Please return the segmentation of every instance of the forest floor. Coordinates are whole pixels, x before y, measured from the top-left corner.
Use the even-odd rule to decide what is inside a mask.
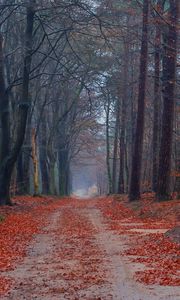
[[[176,300],[180,299],[180,249],[178,241],[178,231],[179,217],[179,201],[170,201],[159,203],[155,202],[152,194],[146,194],[140,202],[129,204],[126,197],[110,197],[85,200],[69,198],[60,199],[43,197],[36,198],[28,197],[22,197],[15,199],[16,205],[12,207],[0,207],[0,299],[25,300],[53,300],[69,299],[74,300],[108,300],[113,299],[122,300],[164,300],[171,299]]]

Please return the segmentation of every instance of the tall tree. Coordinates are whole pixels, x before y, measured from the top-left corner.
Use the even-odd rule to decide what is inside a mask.
[[[4,71],[4,63],[3,42],[3,37],[1,33],[0,36],[0,108],[1,116],[0,114],[1,122],[1,141],[0,158],[3,163],[6,159],[7,153],[9,153],[10,149],[10,121],[9,116],[10,112],[9,105],[9,98],[8,94],[6,90],[5,78]],[[2,199],[0,199],[0,203],[5,204],[10,204],[10,200],[8,196],[4,199],[4,195],[5,197],[8,192],[9,194],[9,186],[3,186],[1,182],[0,185],[0,195],[2,192]],[[1,179],[7,180],[6,179],[4,175],[6,174],[3,174],[3,178],[1,178],[1,172],[2,166],[1,165],[0,174],[0,179]]]
[[[157,190],[157,175],[158,171],[159,153],[160,130],[160,113],[161,93],[161,89],[160,91],[161,85],[160,80],[161,58],[161,24],[162,20],[160,19],[159,14],[161,17],[162,13],[162,0],[158,0],[157,7],[157,12],[155,16],[155,23],[156,21],[155,28],[155,43],[154,66],[154,98],[153,111],[154,109],[153,115],[154,113],[153,120],[153,165],[152,184],[152,188],[154,192]]]
[[[106,162],[107,168],[108,180],[108,184],[109,194],[113,193],[112,192],[112,178],[110,162],[110,141],[109,130],[110,124],[109,126],[110,118],[110,99],[109,90],[107,93],[107,106],[105,107],[106,117]]]
[[[164,200],[170,198],[171,160],[172,147],[173,135],[173,119],[174,115],[175,93],[176,74],[177,54],[177,45],[179,10],[179,0],[169,0],[169,9],[167,18],[166,23],[164,27],[163,34],[163,48],[164,52],[163,57],[163,72],[162,76],[163,94],[163,108],[162,127],[162,131],[160,147],[159,160],[158,178],[157,191],[157,198],[160,200]]]
[[[24,139],[25,134],[28,111],[30,103],[29,96],[29,84],[30,72],[32,57],[33,26],[34,22],[35,7],[35,2],[35,0],[28,1],[27,8],[26,26],[25,39],[25,51],[24,55],[23,76],[22,90],[21,99],[19,104],[16,125],[17,123],[16,132],[14,138],[14,145],[7,134],[9,123],[8,104],[8,97],[7,90],[2,93],[2,97],[0,97],[1,117],[1,124],[5,124],[2,127],[1,155],[0,172],[0,204],[11,204],[10,197],[10,186],[11,178],[14,166],[20,152]],[[7,142],[8,148],[5,154],[4,148]],[[1,59],[1,65],[0,69],[3,70],[3,62]],[[3,74],[3,71],[0,72]]]
[[[143,17],[142,40],[141,47],[140,66],[139,83],[138,100],[138,104],[137,119],[135,137],[135,142],[133,151],[132,164],[131,176],[130,180],[129,199],[131,201],[137,200],[140,196],[140,186],[141,172],[142,158],[143,144],[144,122],[145,99],[146,83],[147,64],[148,50],[148,24],[149,4],[149,0],[143,0]]]
[[[128,98],[128,78],[129,58],[129,49],[128,44],[126,40],[124,40],[124,44],[123,67],[123,81],[122,96],[121,115],[121,121],[120,136],[119,140],[120,144],[120,162],[119,173],[118,192],[119,194],[123,194],[125,190],[125,157],[126,149],[125,134],[125,130],[126,110],[126,102]]]

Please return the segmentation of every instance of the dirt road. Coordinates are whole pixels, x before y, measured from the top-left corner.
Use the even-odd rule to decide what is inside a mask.
[[[12,271],[6,272],[5,276],[11,276],[14,280],[14,284],[8,295],[1,299],[18,300],[32,300],[36,299],[41,300],[59,300],[67,299],[76,300],[80,299],[87,300],[108,300],[113,299],[122,300],[164,300],[168,299],[179,300],[177,287],[146,286],[138,283],[133,279],[134,268],[138,269],[142,268],[142,265],[133,265],[125,257],[120,254],[122,250],[126,249],[127,238],[116,234],[113,230],[109,230],[99,208],[95,205],[95,201],[79,200],[78,205],[76,199],[76,203],[71,202],[70,204],[60,208],[49,216],[48,226],[42,229],[41,233],[35,236],[33,242],[29,248],[26,258]]]

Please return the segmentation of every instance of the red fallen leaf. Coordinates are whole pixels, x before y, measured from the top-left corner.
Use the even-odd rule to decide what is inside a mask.
[[[9,278],[4,277],[0,277],[0,296],[1,296],[7,293],[11,286],[13,282],[13,280]]]
[[[138,280],[145,283],[173,284],[177,284],[176,272],[178,267],[177,262],[173,259],[166,261],[167,256],[171,257],[177,255],[177,251],[176,244],[172,242],[161,234],[153,234],[143,237],[137,232],[130,233],[129,226],[122,224],[137,224],[142,222],[142,220],[131,208],[126,206],[128,203],[118,203],[111,199],[105,199],[98,202],[98,206],[102,211],[109,224],[110,228],[122,234],[127,234],[132,244],[139,246],[129,250],[130,255],[135,252],[143,259],[147,258],[148,261],[143,261],[156,269],[158,269],[159,273],[152,270],[147,273],[146,272],[136,274]],[[85,288],[93,284],[100,285],[106,280],[102,274],[101,262],[103,261],[103,254],[93,243],[93,235],[97,232],[86,219],[79,216],[78,212],[72,213],[71,209],[66,208],[61,221],[65,225],[55,230],[53,234],[59,236],[60,234],[64,236],[62,246],[62,248],[57,251],[56,255],[61,262],[63,259],[67,262],[72,255],[79,263],[79,267],[66,273],[67,279],[72,281],[78,277],[80,281],[79,288]],[[25,251],[34,233],[38,232],[41,226],[46,224],[46,217],[49,212],[54,210],[60,205],[66,205],[67,200],[58,204],[53,203],[52,199],[47,201],[49,205],[45,205],[41,197],[38,203],[32,199],[27,199],[27,209],[24,204],[24,211],[15,211],[10,210],[5,221],[6,222],[11,221],[7,223],[9,229],[5,228],[2,230],[3,234],[2,247],[3,258],[1,267],[5,269],[12,268],[15,262],[14,252],[17,251],[19,260],[25,255]],[[162,228],[166,222],[168,226],[172,226],[173,222],[173,211],[170,212],[170,218],[163,219],[162,214],[165,209],[170,210],[169,206],[158,207],[151,200],[145,204],[143,212],[143,226],[135,225],[130,226],[135,229],[140,228]],[[150,201],[153,203],[153,207],[157,207],[161,217],[158,218],[150,216],[144,217],[155,212],[149,206]],[[73,201],[72,205],[76,208],[85,206],[84,202]],[[87,263],[87,257],[93,257],[94,259]],[[13,220],[13,226],[9,226]],[[24,197],[22,203],[26,202]],[[154,257],[158,258],[155,261]],[[169,267],[172,263],[172,268]],[[23,231],[23,238],[21,233]],[[88,272],[91,274],[89,277]]]
[[[0,258],[1,256],[0,265],[0,271],[5,271],[14,269],[15,265],[25,256],[27,247],[32,239],[33,235],[39,232],[41,228],[47,224],[47,215],[61,205],[65,203],[59,201],[55,201],[51,198],[43,198],[25,197],[21,197],[16,199],[17,205],[12,208],[4,207],[0,207],[0,213],[5,215],[5,220],[0,223]],[[11,286],[11,280],[1,276],[0,281],[0,294],[5,294]]]
[[[153,284],[157,283],[161,285],[179,285],[179,280],[177,277],[180,264],[179,256],[180,258],[180,248],[178,244],[172,241],[161,233],[157,233],[142,235],[134,229],[169,229],[176,225],[178,221],[178,209],[179,201],[170,201],[158,203],[154,201],[155,199],[153,194],[145,194],[142,199],[138,204],[140,208],[134,212],[130,204],[128,203],[126,197],[121,197],[121,202],[117,201],[112,198],[108,200],[104,198],[103,201],[98,203],[98,205],[107,221],[109,228],[117,231],[120,235],[124,235],[128,236],[128,241],[126,245],[129,249],[120,254],[131,256],[137,256],[137,258],[130,258],[130,261],[143,263],[147,266],[155,269],[142,271],[140,273],[136,272],[136,277],[138,281],[148,284]],[[134,230],[132,233],[130,228]]]
[[[157,284],[164,285],[179,286],[180,284],[180,278],[176,277],[171,277],[170,275],[159,270],[147,270],[145,271],[137,271],[136,273],[136,277],[139,282],[149,284],[154,284],[159,283]]]

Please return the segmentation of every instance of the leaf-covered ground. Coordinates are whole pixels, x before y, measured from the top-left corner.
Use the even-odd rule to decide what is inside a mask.
[[[25,257],[27,248],[33,238],[33,236],[39,232],[43,226],[47,226],[47,215],[51,212],[55,210],[60,204],[59,202],[55,202],[52,198],[30,197],[23,197],[15,199],[15,206],[9,207],[0,207],[0,213],[1,217],[0,226],[0,269],[1,273],[0,278],[0,295],[8,291],[14,279],[5,277],[3,272],[14,269],[19,262]]]
[[[128,242],[128,249],[121,254],[127,256],[133,262],[142,263],[146,266],[148,270],[136,271],[134,277],[140,282],[147,284],[155,284],[176,286],[180,286],[180,241],[175,242],[172,236],[172,239],[163,234],[170,229],[179,225],[180,201],[168,201],[159,203],[155,201],[153,194],[145,194],[141,200],[132,204],[128,203],[125,197],[107,200],[101,203],[100,207],[103,213],[108,219],[109,227],[114,230],[115,230],[121,235],[125,235],[129,237]]]
[[[125,198],[114,198],[110,197],[86,200],[82,200],[67,198],[63,199],[22,197],[15,199],[16,205],[10,208],[0,207],[0,215],[3,216],[0,221],[0,294],[3,299],[73,299],[102,300],[119,299],[135,300],[146,299],[178,299],[177,289],[180,284],[179,270],[180,262],[180,253],[179,244],[165,235],[166,231],[177,226],[179,203],[175,201],[156,203],[151,194],[145,194],[141,202],[129,204]]]

